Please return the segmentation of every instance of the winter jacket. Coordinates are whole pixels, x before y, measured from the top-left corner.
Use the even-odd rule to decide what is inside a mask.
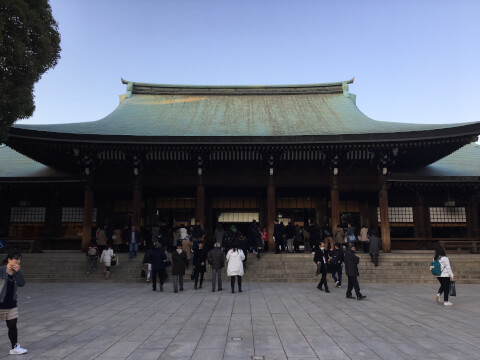
[[[185,273],[186,266],[188,263],[187,255],[186,255],[185,251],[181,250],[183,251],[179,254],[175,249],[172,253],[172,275],[184,275]]]
[[[317,263],[320,262],[321,266],[320,271],[322,273],[327,271],[327,264],[329,260],[328,251],[326,250],[322,250],[318,248],[315,251],[314,259],[313,261],[318,265]]]
[[[188,260],[192,259],[191,258],[191,254],[192,254],[191,250],[193,246],[193,243],[188,237],[183,240],[182,241],[182,249],[185,253],[187,257]]]
[[[351,249],[347,249],[344,255],[345,271],[348,277],[349,276],[359,276],[358,265],[359,261],[359,257],[355,255],[355,254]]]
[[[108,249],[103,250],[100,258],[100,262],[103,262],[105,266],[110,267],[111,265],[111,261],[114,254],[113,250],[110,248]]]
[[[369,254],[376,255],[378,255],[381,246],[381,242],[378,236],[374,235],[371,235],[370,237]]]
[[[214,270],[222,269],[224,266],[224,254],[220,247],[212,249],[208,253],[207,258],[208,262]]]
[[[444,256],[440,256],[438,260],[439,260],[441,266],[442,272],[440,276],[437,277],[454,277],[453,271],[452,271],[450,263],[448,257]]]
[[[194,251],[193,258],[193,267],[194,265],[196,271],[202,273],[206,272],[207,253],[205,249],[206,248],[198,248]]]
[[[245,259],[245,255],[241,249],[237,249],[237,251],[230,249],[226,255],[226,259],[228,263],[227,270],[227,275],[230,276],[243,276],[244,272],[243,260]]]
[[[152,265],[152,269],[157,270],[159,270],[165,268],[164,260],[167,260],[167,257],[165,253],[162,249],[159,248],[149,249],[148,251],[150,259]],[[147,257],[147,254],[144,256]]]
[[[343,244],[345,242],[344,238],[345,234],[343,229],[338,227],[334,234],[334,237],[335,243],[339,244]]]
[[[364,242],[368,242],[369,241],[368,230],[366,227],[362,227],[360,231],[360,241]]]
[[[6,270],[6,266],[1,266],[0,269],[0,302],[4,302],[7,290],[7,288],[8,274]],[[17,287],[23,287],[25,284],[25,280],[22,269],[17,272],[14,272],[13,276],[14,284],[14,288],[13,299],[16,300],[17,298]]]

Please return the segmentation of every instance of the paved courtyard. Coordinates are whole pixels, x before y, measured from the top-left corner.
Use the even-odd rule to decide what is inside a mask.
[[[362,302],[345,298],[345,289],[331,289],[332,293],[326,294],[315,289],[315,284],[261,283],[244,283],[244,293],[218,292],[212,293],[209,284],[196,292],[188,282],[185,291],[177,294],[173,293],[171,283],[166,284],[166,292],[152,292],[150,284],[95,283],[91,284],[28,284],[19,291],[19,343],[30,351],[20,359],[200,359],[204,360],[225,359],[387,359],[480,359],[480,285],[458,285],[458,298],[453,298],[454,306],[446,307],[436,304],[434,296],[438,287],[433,285],[385,284],[361,284],[363,293],[368,297]],[[8,357],[9,342],[5,325],[0,329],[0,358]]]

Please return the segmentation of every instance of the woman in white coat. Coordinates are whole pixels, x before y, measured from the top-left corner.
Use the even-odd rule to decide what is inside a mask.
[[[444,305],[447,306],[454,305],[449,301],[450,283],[452,281],[454,281],[454,275],[448,258],[446,255],[445,250],[442,245],[438,245],[435,250],[435,255],[434,260],[439,260],[442,272],[437,278],[440,283],[440,287],[438,292],[436,298],[437,303],[440,303],[440,299],[443,292],[444,301]]]
[[[107,281],[110,275],[112,258],[114,257],[114,253],[112,248],[110,244],[108,244],[106,249],[102,251],[102,253],[100,258],[100,262],[103,262],[104,266],[105,278]]]
[[[227,252],[226,259],[228,263],[227,270],[227,275],[231,277],[231,290],[233,294],[234,292],[235,282],[235,278],[237,278],[238,284],[238,291],[242,293],[241,283],[241,279],[244,273],[243,259],[245,259],[245,255],[242,250],[238,248],[238,244],[235,243],[231,249]]]

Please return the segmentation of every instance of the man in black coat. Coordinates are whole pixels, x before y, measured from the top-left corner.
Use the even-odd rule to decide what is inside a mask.
[[[215,292],[215,286],[216,278],[218,275],[218,291],[222,291],[222,271],[224,267],[224,255],[221,249],[221,245],[218,242],[214,244],[214,249],[210,250],[207,256],[207,262],[211,265],[212,271],[212,292]]]
[[[321,279],[316,288],[323,291],[322,285],[324,285],[326,294],[330,292],[328,288],[327,281],[327,272],[328,256],[328,252],[325,248],[324,242],[321,242],[319,246],[315,250],[314,261],[317,266],[317,271],[316,275],[321,274]]]
[[[146,256],[151,263],[152,267],[152,290],[156,292],[156,282],[157,274],[159,275],[160,287],[160,292],[163,292],[163,287],[164,281],[167,277],[164,261],[168,259],[165,253],[161,244],[158,242],[155,244],[153,249],[148,250],[148,254]]]
[[[273,234],[275,241],[275,252],[276,254],[281,253],[282,249],[284,250],[283,238],[284,234],[284,228],[283,223],[279,223],[278,219],[275,220],[274,229],[274,234]]]
[[[194,252],[193,256],[194,276],[194,289],[197,289],[198,282],[200,274],[200,281],[199,288],[202,288],[203,280],[206,269],[207,253],[204,248],[204,244],[201,240],[198,244],[198,248]]]
[[[355,289],[356,297],[357,295],[357,300],[361,300],[367,297],[361,294],[359,285],[357,277],[359,276],[358,265],[359,261],[359,257],[355,255],[355,247],[353,243],[349,243],[346,251],[344,256],[345,270],[348,277],[348,286],[346,296],[348,298],[355,299],[352,295],[352,289]]]

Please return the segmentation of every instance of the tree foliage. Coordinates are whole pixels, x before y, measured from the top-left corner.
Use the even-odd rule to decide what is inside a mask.
[[[58,26],[52,15],[51,8],[48,0],[0,0],[0,7],[0,137],[0,141],[6,139],[7,130],[16,120],[30,117],[35,109],[33,92],[35,84],[48,69],[55,66],[60,56],[60,35],[58,31]]]

